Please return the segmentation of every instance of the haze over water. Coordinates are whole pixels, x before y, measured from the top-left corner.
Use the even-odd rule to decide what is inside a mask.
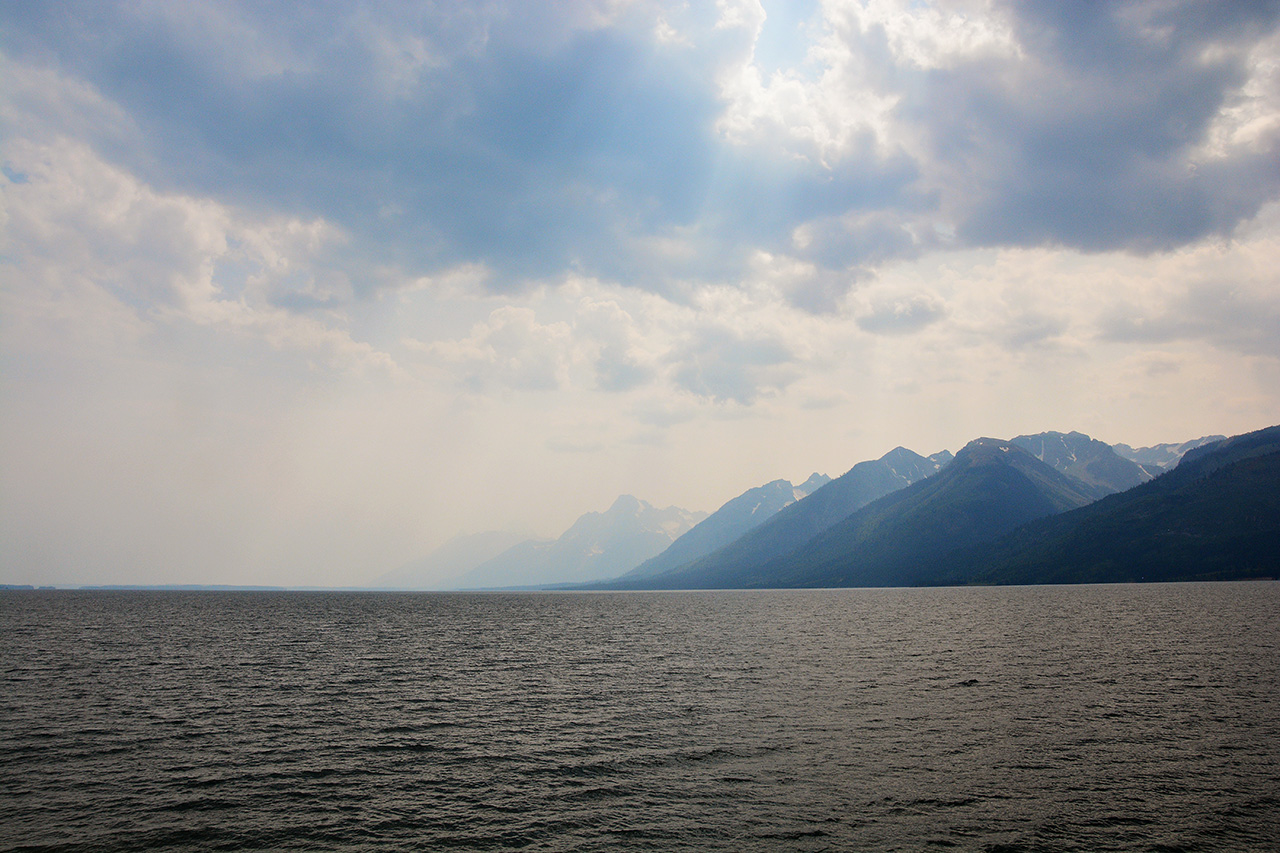
[[[1273,850],[1280,833],[1280,584],[1246,584],[627,594],[444,594],[100,592],[1,593],[0,849],[37,851],[186,850],[975,850]]]

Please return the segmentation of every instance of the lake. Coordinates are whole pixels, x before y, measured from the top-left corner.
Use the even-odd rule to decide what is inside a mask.
[[[1280,583],[729,592],[440,594],[289,592],[0,591],[0,851],[409,850],[575,851],[650,850],[1276,851],[1280,835]]]

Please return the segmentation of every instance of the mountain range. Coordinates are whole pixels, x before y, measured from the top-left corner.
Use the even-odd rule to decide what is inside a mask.
[[[676,540],[662,553],[647,560],[627,573],[626,577],[637,579],[659,575],[709,554],[734,541],[766,522],[780,511],[831,483],[831,477],[814,472],[802,485],[793,487],[789,481],[781,479],[749,490],[728,502]]]
[[[425,559],[383,576],[381,587],[428,588],[427,574],[448,566],[458,589],[566,586],[613,589],[847,586],[1173,579],[1275,575],[1280,552],[1276,428],[1229,439],[1217,436],[1144,448],[1112,446],[1075,431],[976,439],[953,456],[945,450],[926,457],[899,446],[877,460],[862,461],[834,480],[817,473],[798,486],[781,479],[747,490],[709,515],[671,507],[660,509],[629,495],[621,496],[605,513],[586,513],[556,540],[522,540],[496,533],[458,538]]]
[[[1076,510],[1029,524],[985,546],[954,554],[925,570],[931,583],[1052,583],[1160,581],[1276,577],[1280,571],[1280,426],[1190,448],[1173,469],[1147,483]]]
[[[1190,446],[1175,468],[1155,478],[1102,443],[1079,434],[1048,433],[1005,441],[983,437],[967,444],[940,472],[875,500],[786,553],[763,560],[721,553],[643,582],[647,588],[690,588],[892,586],[981,583],[1045,583],[1276,577],[1280,567],[1280,426],[1243,436]],[[615,586],[629,586],[625,575]]]
[[[1125,444],[1113,444],[1113,449],[1117,454],[1138,464],[1153,477],[1176,466],[1187,452],[1205,445],[1226,439],[1225,435],[1211,435],[1185,442],[1159,444],[1148,447],[1133,448]]]
[[[661,584],[682,587],[768,587],[897,585],[923,559],[999,535],[1031,520],[1091,503],[1090,490],[1012,443],[983,437],[967,444],[935,477],[924,477],[864,505],[785,552],[762,559],[745,558],[739,549],[729,550],[660,578]]]
[[[589,582],[615,577],[663,551],[707,516],[705,512],[693,512],[673,506],[660,509],[630,495],[622,495],[604,512],[590,512],[582,516],[557,539],[549,541],[528,540],[521,542],[472,568],[457,581],[455,587],[467,589],[525,587]]]
[[[1053,432],[1018,436],[1010,440],[1012,444],[1030,453],[1043,462],[1077,481],[1080,487],[1094,499],[1131,488],[1151,479],[1154,475],[1150,470],[1134,460],[1125,458],[1109,445],[1078,432],[1065,433]]]
[[[731,577],[744,577],[752,570],[788,554],[861,507],[937,472],[952,459],[947,451],[925,458],[899,446],[879,459],[859,463],[844,474],[821,487],[803,500],[793,503],[723,547],[660,573],[644,571],[645,567],[618,579],[618,586],[683,585],[706,586],[742,584],[726,580]],[[695,577],[706,581],[690,583]]]

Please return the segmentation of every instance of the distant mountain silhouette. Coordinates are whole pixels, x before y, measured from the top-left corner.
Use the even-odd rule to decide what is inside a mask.
[[[780,479],[749,490],[728,502],[676,540],[662,553],[646,561],[627,574],[628,578],[638,579],[657,575],[703,557],[728,544],[766,521],[784,508],[803,498],[831,481],[830,477],[815,472],[800,486],[793,487],[789,481]]]
[[[934,581],[952,583],[1049,583],[1201,580],[1280,576],[1280,427],[1273,427],[1187,450],[1174,470],[1128,491],[1105,498],[1085,508],[1030,524],[995,542],[965,551],[931,567]]]
[[[1166,443],[1147,447],[1133,448],[1125,444],[1117,444],[1112,446],[1117,454],[1138,464],[1152,476],[1156,476],[1177,466],[1183,455],[1189,451],[1227,438],[1223,434],[1203,437],[1180,443]]]
[[[699,571],[701,563],[658,579],[678,587],[905,586],[920,582],[918,571],[921,562],[961,547],[995,538],[1028,521],[1088,504],[1091,499],[1076,482],[1010,442],[984,438],[968,443],[941,472],[863,507],[793,552],[760,565],[718,565],[713,572]]]
[[[675,573],[697,587],[709,585],[696,579],[745,576],[777,558],[791,553],[856,510],[883,496],[899,490],[937,472],[950,461],[950,454],[946,452],[927,458],[899,446],[879,459],[860,463],[806,497],[780,510],[771,518],[727,545],[702,558],[662,574],[642,577],[625,576],[619,579],[618,586],[669,586]]]
[[[798,488],[781,479],[744,492],[709,516],[672,507],[663,510],[624,494],[605,513],[586,513],[556,541],[523,541],[494,554],[511,536],[491,533],[452,540],[432,555],[380,578],[383,587],[423,588],[423,580],[470,568],[455,585],[460,588],[500,588],[588,584],[596,588],[701,588],[1145,581],[1274,577],[1280,573],[1280,426],[1232,438],[1210,437],[1148,448],[1112,447],[1078,432],[1024,435],[1005,441],[988,438],[973,440],[954,456],[945,451],[926,458],[900,446],[876,460],[859,463],[834,481],[816,473]]]
[[[677,507],[657,508],[630,495],[622,495],[605,513],[589,512],[580,517],[564,534],[554,541],[525,541],[475,567],[459,581],[458,587],[472,589],[538,586],[589,582],[618,576],[666,549],[673,541],[706,517],[706,513],[694,513]]]
[[[466,572],[523,541],[529,539],[527,535],[502,531],[488,531],[455,537],[424,557],[404,565],[379,577],[372,585],[377,588],[396,589],[449,589]]]

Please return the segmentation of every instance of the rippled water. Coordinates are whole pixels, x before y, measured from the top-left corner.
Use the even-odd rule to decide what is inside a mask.
[[[584,594],[401,594],[150,592],[0,592],[0,850],[781,850],[1280,850],[1280,583],[1231,584],[968,589]]]

